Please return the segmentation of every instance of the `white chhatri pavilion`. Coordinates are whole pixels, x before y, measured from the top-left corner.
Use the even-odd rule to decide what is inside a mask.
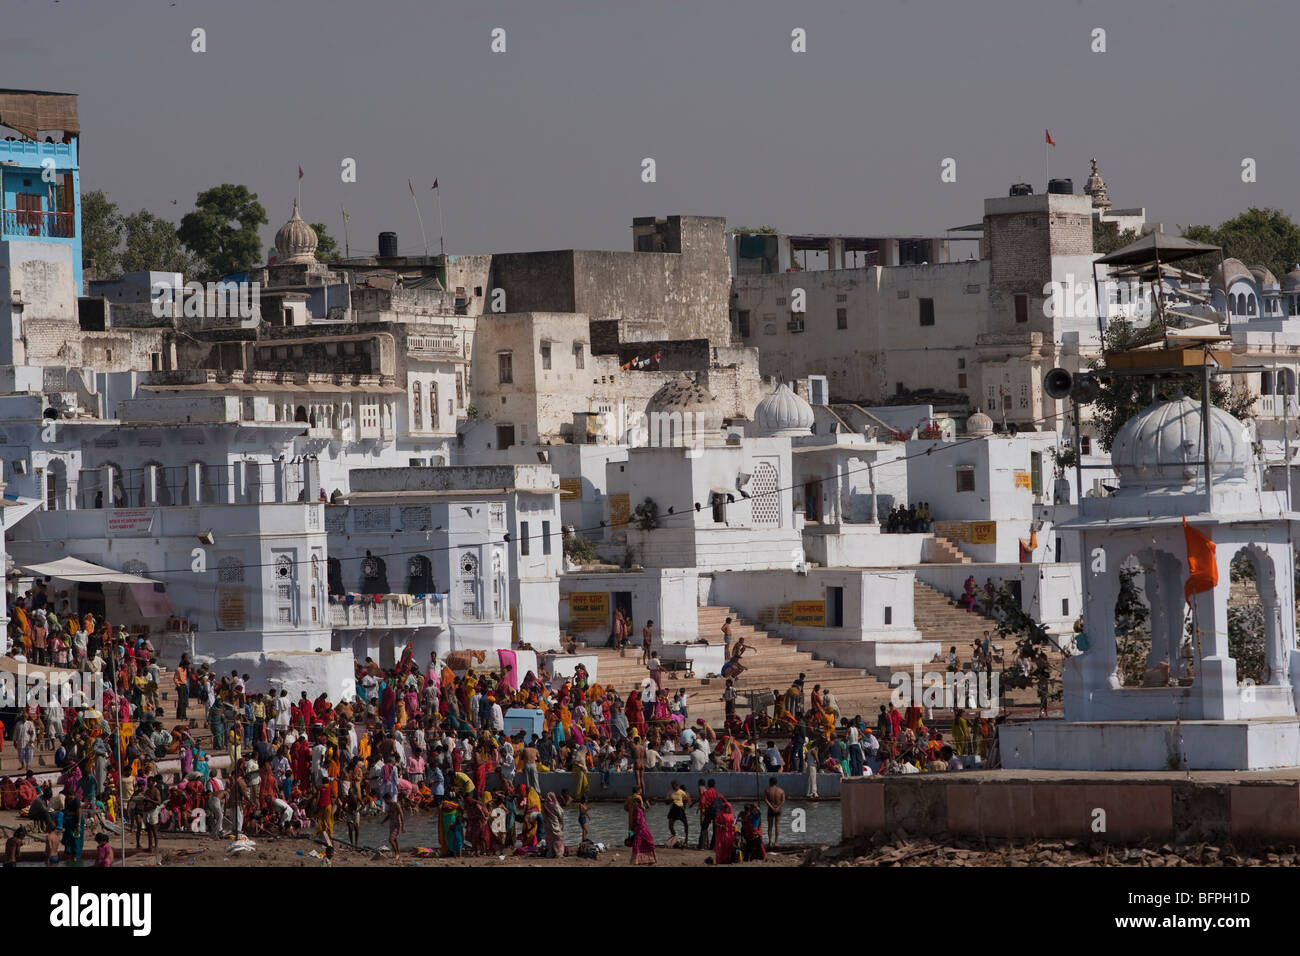
[[[1262,490],[1253,453],[1251,428],[1216,407],[1210,410],[1210,486],[1207,490],[1201,404],[1187,398],[1150,405],[1120,428],[1112,447],[1112,461],[1121,485],[1112,496],[1084,499],[1081,515],[1059,528],[1080,533],[1083,559],[1085,652],[1066,661],[1063,668],[1064,719],[1005,724],[1001,731],[1002,764],[1009,768],[1097,770],[1254,769],[1300,766],[1294,595],[1294,529],[1300,516],[1288,510],[1285,492]],[[1148,673],[1169,673],[1161,686],[1123,687],[1118,676],[1115,607],[1120,590],[1121,567],[1132,557],[1141,565],[1151,612],[1152,649],[1147,661]],[[1228,644],[1228,610],[1231,562],[1243,549],[1254,567],[1264,619],[1266,665],[1262,682],[1240,681]],[[1183,521],[1214,541],[1218,586],[1191,596],[1192,637],[1186,637],[1189,612],[1183,589],[1189,574]]]

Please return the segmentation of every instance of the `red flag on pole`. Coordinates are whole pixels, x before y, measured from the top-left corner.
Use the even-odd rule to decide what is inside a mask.
[[[303,170],[301,166],[302,165],[299,165],[298,170],[298,178],[300,181],[303,177]]]
[[[1046,141],[1047,145],[1055,146],[1056,145],[1050,135],[1050,131],[1045,129]]]
[[[1218,585],[1218,576],[1215,544],[1207,535],[1188,525],[1185,516],[1183,522],[1188,558],[1189,576],[1185,584],[1185,600],[1189,603],[1193,594],[1211,590]]]
[[[438,189],[438,181],[436,177],[435,180],[431,188],[431,189],[435,190]]]

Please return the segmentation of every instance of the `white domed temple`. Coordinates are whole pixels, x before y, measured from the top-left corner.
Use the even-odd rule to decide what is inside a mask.
[[[1000,734],[1003,765],[1009,768],[1096,770],[1243,770],[1300,766],[1300,722],[1297,718],[1297,677],[1300,673],[1295,646],[1294,542],[1296,514],[1288,511],[1284,492],[1261,489],[1250,427],[1217,408],[1211,408],[1209,485],[1204,455],[1205,435],[1201,403],[1186,398],[1154,403],[1124,424],[1112,444],[1112,461],[1121,485],[1112,496],[1085,499],[1079,517],[1059,527],[1079,533],[1083,558],[1084,618],[1082,653],[1068,659],[1063,668],[1064,719],[1004,724]],[[1231,562],[1243,551],[1253,567],[1263,613],[1266,658],[1262,681],[1241,680],[1228,645],[1228,606]],[[1142,567],[1153,641],[1146,671],[1164,677],[1140,687],[1123,686],[1119,675],[1115,608],[1121,585],[1121,567],[1132,558]],[[1205,554],[1198,532],[1214,545],[1207,558],[1217,572],[1217,583],[1198,592],[1189,581],[1189,548]]]

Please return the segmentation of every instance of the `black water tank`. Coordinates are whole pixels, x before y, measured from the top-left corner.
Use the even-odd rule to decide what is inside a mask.
[[[1017,183],[1010,186],[1009,197],[1033,195],[1033,189],[1032,185],[1025,183]]]
[[[1067,178],[1051,179],[1048,184],[1048,193],[1052,194],[1073,195],[1073,186],[1072,179]]]
[[[380,232],[378,239],[379,256],[383,258],[393,258],[398,256],[398,242],[396,232]]]

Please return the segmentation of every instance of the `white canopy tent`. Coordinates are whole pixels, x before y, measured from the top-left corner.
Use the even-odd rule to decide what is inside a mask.
[[[107,568],[70,556],[52,562],[22,566],[23,570],[34,575],[72,581],[82,582],[151,585],[162,583],[149,578]]]

